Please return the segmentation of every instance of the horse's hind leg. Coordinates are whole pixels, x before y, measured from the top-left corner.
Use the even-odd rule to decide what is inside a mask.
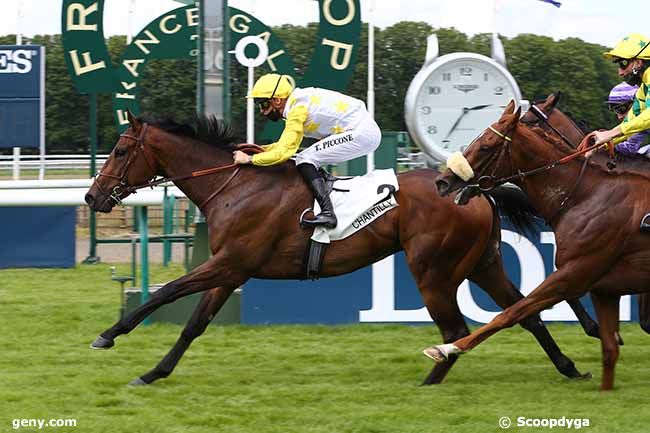
[[[150,314],[162,305],[172,302],[181,297],[216,287],[238,287],[244,283],[246,279],[234,266],[227,266],[221,255],[214,255],[210,259],[179,279],[166,284],[160,289],[145,303],[121,319],[114,325],[99,335],[90,346],[95,349],[108,349],[114,345],[114,340],[117,336],[129,333]]]
[[[646,333],[650,334],[650,294],[646,293],[638,294],[638,309],[640,326]]]
[[[130,385],[141,385],[150,384],[158,379],[168,377],[172,372],[191,343],[204,332],[207,327],[217,313],[227,300],[234,289],[216,288],[205,292],[196,307],[190,319],[173,347],[155,368],[138,378],[132,381]]]
[[[476,269],[470,275],[469,279],[475,282],[489,294],[501,308],[507,308],[524,297],[509,279],[505,273],[501,259],[497,258],[490,266]],[[537,313],[521,321],[520,325],[533,334],[547,355],[560,373],[570,378],[579,378],[590,377],[590,374],[582,375],[576,368],[572,360],[562,353]]]
[[[595,320],[589,315],[582,304],[578,298],[565,301],[569,304],[569,305],[578,319],[583,329],[587,335],[596,338],[600,338],[600,332],[599,327]]]

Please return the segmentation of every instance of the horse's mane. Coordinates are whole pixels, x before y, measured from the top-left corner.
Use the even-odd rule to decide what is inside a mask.
[[[155,127],[175,135],[179,135],[195,139],[222,149],[230,151],[234,150],[237,138],[231,127],[221,120],[217,119],[215,115],[196,115],[188,121],[182,123],[175,120],[170,117],[158,117],[148,114],[137,117],[141,122],[145,122]]]
[[[636,176],[640,176],[646,179],[650,179],[650,160],[641,156],[628,156],[616,154],[615,160],[618,164],[616,170],[610,170],[607,166],[609,159],[607,152],[599,151],[593,155],[590,162],[609,175],[617,175],[630,174]],[[548,126],[544,127],[545,122],[520,122],[541,138],[555,147],[567,155],[575,150],[567,144],[551,130]],[[568,113],[560,112],[565,115],[580,127],[580,123],[576,122]],[[582,160],[583,156],[578,158]]]

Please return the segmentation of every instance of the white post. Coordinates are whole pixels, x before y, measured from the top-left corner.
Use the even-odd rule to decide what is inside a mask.
[[[39,179],[42,180],[45,178],[45,135],[46,125],[45,102],[45,78],[46,70],[45,57],[46,59],[45,47],[41,47],[40,52],[41,61],[40,62],[41,71],[40,84],[41,88],[39,109],[40,113],[41,127],[39,136],[40,146],[40,154]]]
[[[243,38],[237,43],[234,51],[237,61],[248,68],[248,78],[247,95],[251,95],[254,82],[254,68],[264,63],[268,55],[268,47],[265,41],[259,37],[250,35]],[[254,143],[254,102],[253,98],[247,98],[247,143]],[[245,49],[248,44],[256,45],[258,49],[258,53],[257,57],[251,58],[246,57]]]
[[[20,147],[13,147],[13,174],[12,179],[15,180],[19,180],[20,178]]]
[[[255,111],[254,102],[253,98],[247,98],[247,143],[254,143],[254,119]],[[248,90],[247,94],[250,94],[252,91],[254,80],[254,66],[248,66]]]
[[[20,147],[13,147],[13,179],[17,181],[20,177],[20,161],[21,151]],[[21,29],[23,10],[23,0],[18,1],[17,22],[16,45],[22,45],[22,38]]]
[[[368,22],[368,68],[367,101],[367,107],[370,114],[374,118],[375,95],[374,92],[374,16],[375,0],[371,0],[369,5]],[[370,172],[374,170],[374,152],[370,152],[367,156],[367,172]]]
[[[394,256],[389,256],[384,259],[372,265],[372,284],[373,302],[375,302],[374,295],[379,293],[394,294],[395,288],[395,283],[394,271],[395,267],[394,260]],[[375,99],[374,88],[374,18],[375,0],[371,0],[369,5],[368,24],[368,76],[367,105],[370,115],[374,118]],[[367,172],[374,170],[374,152],[370,152],[367,157]]]

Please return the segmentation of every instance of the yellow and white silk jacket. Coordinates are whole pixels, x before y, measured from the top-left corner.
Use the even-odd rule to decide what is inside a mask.
[[[292,157],[297,151],[304,136],[312,138],[320,139],[356,128],[360,122],[368,113],[364,102],[360,100],[335,91],[318,88],[311,87],[307,88],[295,88],[289,96],[282,115],[286,120],[285,128],[278,141],[263,147],[265,151],[254,156],[252,160],[253,165],[266,166],[282,163]]]

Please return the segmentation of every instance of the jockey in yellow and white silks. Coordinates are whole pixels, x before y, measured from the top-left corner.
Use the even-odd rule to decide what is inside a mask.
[[[260,166],[270,166],[286,161],[295,155],[298,170],[310,187],[322,211],[314,219],[302,219],[309,226],[323,225],[327,227],[335,227],[337,222],[323,179],[318,171],[319,166],[344,162],[373,152],[379,145],[381,140],[381,131],[361,100],[330,90],[312,87],[306,88],[293,88],[287,75],[267,74],[258,79],[248,97],[254,98],[259,107],[261,114],[273,121],[286,120],[285,127],[278,141],[264,147],[264,152],[251,156],[238,151],[234,152],[234,162],[241,164],[251,163]],[[296,155],[297,150],[304,136],[320,140]]]

